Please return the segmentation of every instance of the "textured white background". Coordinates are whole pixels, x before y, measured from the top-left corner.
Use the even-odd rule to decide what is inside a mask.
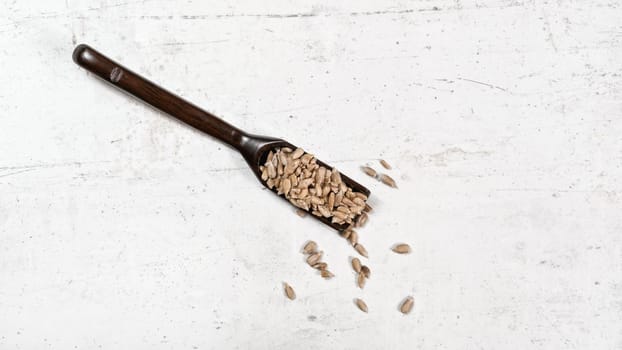
[[[621,349],[622,341],[622,9],[617,0],[533,1],[507,0],[242,1],[0,0],[0,349],[409,349]],[[83,41],[249,132],[283,137],[305,148],[369,186],[375,213],[360,237],[370,252],[371,278],[364,292],[357,289],[347,259],[354,251],[332,231],[310,219],[299,219],[287,204],[262,188],[236,152],[102,83],[70,62],[72,48]],[[337,278],[325,282],[304,264],[299,249],[307,239],[317,240]],[[380,157],[391,161],[400,189],[389,189],[364,176],[357,167]],[[398,302],[409,293],[417,299],[413,314],[404,317],[397,310]],[[406,257],[392,254],[388,248],[397,241],[409,242],[415,251]],[[283,298],[281,281],[292,283],[299,296],[293,303]],[[369,315],[357,311],[351,299],[362,296],[370,307]]]

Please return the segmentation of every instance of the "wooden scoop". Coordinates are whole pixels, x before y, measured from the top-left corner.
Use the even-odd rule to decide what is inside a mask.
[[[85,44],[79,44],[73,52],[73,59],[75,63],[106,81],[160,110],[226,143],[239,151],[245,159],[252,171],[263,185],[267,187],[266,183],[261,180],[261,172],[259,167],[265,163],[269,151],[282,147],[297,148],[297,147],[281,139],[250,134],[243,131],[229,124],[208,112],[164,89],[117,63]],[[342,181],[354,191],[362,193],[369,197],[370,191],[363,186],[342,174]],[[328,218],[309,215],[338,230],[346,229],[347,225],[334,223]],[[331,167],[318,160],[319,165],[331,169]],[[276,193],[277,188],[271,190]],[[286,200],[285,196],[278,196]]]

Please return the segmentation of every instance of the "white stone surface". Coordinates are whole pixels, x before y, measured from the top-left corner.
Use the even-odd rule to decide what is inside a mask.
[[[622,349],[622,8],[616,0],[547,1],[493,0],[236,1],[0,0],[0,349]],[[247,131],[283,137],[305,148],[369,186],[373,193],[374,216],[359,235],[370,253],[371,278],[364,291],[357,290],[347,259],[355,253],[339,236],[309,218],[300,220],[286,203],[263,190],[236,152],[104,84],[73,64],[70,57],[75,43],[85,42]],[[336,277],[326,282],[305,265],[299,249],[308,238],[317,241]],[[381,157],[393,163],[400,190],[392,190],[364,176],[357,167]],[[411,293],[416,299],[412,315],[404,316],[396,310],[401,299]],[[396,256],[388,248],[401,240],[413,245],[412,255]],[[288,280],[299,296],[293,303],[284,298],[281,283]],[[352,302],[358,296],[369,304],[369,314],[360,313]]]

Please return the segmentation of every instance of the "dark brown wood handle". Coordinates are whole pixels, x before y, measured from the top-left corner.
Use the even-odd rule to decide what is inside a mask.
[[[240,130],[227,123],[210,113],[198,107],[176,95],[164,89],[117,63],[85,44],[79,44],[73,52],[73,59],[75,63],[106,81],[151,105],[192,126],[234,147],[239,150],[246,134]]]

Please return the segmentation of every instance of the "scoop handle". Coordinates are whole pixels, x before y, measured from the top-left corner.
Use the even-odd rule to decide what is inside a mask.
[[[126,68],[87,45],[81,44],[74,49],[73,56],[74,62],[83,68],[93,73],[107,82],[121,89],[160,110],[236,148],[240,150],[245,133],[208,112],[185,100]]]

